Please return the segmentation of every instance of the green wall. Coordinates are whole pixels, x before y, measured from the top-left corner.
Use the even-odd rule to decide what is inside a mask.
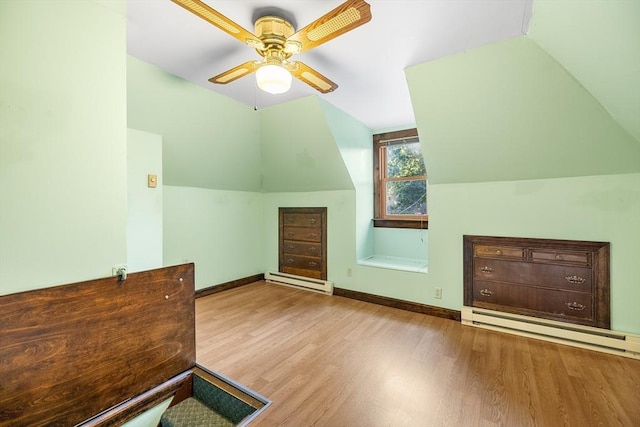
[[[426,158],[430,184],[462,182],[502,181],[640,172],[640,144],[556,61],[528,37],[520,37],[409,68],[406,72],[417,123]]]
[[[259,126],[257,114],[252,108],[165,72],[157,67],[129,56],[127,60],[127,90],[128,124],[130,128],[157,134],[163,136],[163,168],[165,184],[169,185],[240,191],[261,191],[261,160]]]
[[[322,109],[317,97],[311,96],[268,108],[259,111],[260,123],[260,141],[262,148],[262,190],[266,192],[313,191],[352,189],[353,185],[327,122],[324,117]]]
[[[543,49],[557,60],[582,85],[592,94],[620,125],[632,135],[636,141],[640,140],[640,0],[594,0],[578,2],[574,0],[555,0],[553,1],[535,1],[534,6],[534,13],[529,36]]]
[[[87,2],[0,1],[0,293],[4,294],[107,276],[114,265],[126,263],[127,218],[126,74],[124,2],[113,2],[103,5]]]

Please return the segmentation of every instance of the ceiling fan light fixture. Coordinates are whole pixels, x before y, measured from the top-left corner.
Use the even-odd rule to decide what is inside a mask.
[[[282,66],[273,64],[268,64],[260,67],[256,72],[256,79],[258,87],[265,92],[272,94],[279,94],[287,92],[290,89],[292,80],[292,76],[290,72]]]

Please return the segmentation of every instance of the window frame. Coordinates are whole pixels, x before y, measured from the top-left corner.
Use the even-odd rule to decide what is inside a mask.
[[[395,216],[391,219],[385,214],[386,194],[384,190],[386,181],[386,163],[385,156],[382,154],[384,147],[390,145],[390,142],[413,138],[419,138],[417,128],[403,130],[377,134],[373,134],[373,150],[374,212],[373,227],[402,228],[428,229],[428,214],[417,216]]]

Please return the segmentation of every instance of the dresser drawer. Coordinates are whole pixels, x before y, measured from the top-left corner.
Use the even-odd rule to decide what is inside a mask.
[[[300,268],[290,267],[281,267],[281,272],[294,275],[312,278],[319,279],[324,279],[321,271]]]
[[[551,250],[531,250],[531,260],[535,262],[548,262],[566,264],[572,264],[586,266],[591,266],[591,254],[582,252],[555,251]]]
[[[523,248],[505,246],[483,245],[475,245],[474,250],[474,257],[482,257],[504,259],[524,259],[525,255],[525,249]]]
[[[283,266],[294,268],[304,269],[309,270],[313,270],[322,271],[322,262],[321,258],[317,257],[310,257],[301,255],[291,254],[285,254],[283,261]]]
[[[318,228],[322,226],[321,214],[299,213],[283,213],[283,224],[286,226],[314,227]]]
[[[525,262],[503,261],[492,259],[474,258],[474,264],[473,279],[508,282],[518,285],[533,285],[544,287],[591,293],[593,289],[592,271],[587,267],[583,267],[567,265],[556,265]]]
[[[509,284],[477,280],[473,285],[474,306],[542,317],[560,319],[572,319],[581,323],[590,324],[594,319],[594,306],[592,294],[587,293],[535,288],[526,286],[516,286]]]
[[[286,240],[297,240],[315,242],[321,242],[322,238],[322,234],[320,230],[316,228],[310,227],[299,227],[285,226],[283,232],[283,238]]]
[[[297,254],[317,257],[321,256],[322,247],[318,243],[312,242],[304,242],[298,241],[284,240],[283,245],[283,250],[285,254]]]

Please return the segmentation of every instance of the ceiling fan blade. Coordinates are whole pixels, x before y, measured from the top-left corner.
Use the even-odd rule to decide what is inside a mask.
[[[253,34],[236,23],[199,0],[170,0],[194,14],[217,27],[231,36],[252,47],[258,49],[264,49],[264,45],[260,39]]]
[[[328,93],[334,91],[338,86],[337,84],[302,62],[297,61],[293,61],[287,64],[287,67],[293,76],[317,90],[322,93]]]
[[[224,72],[209,79],[210,83],[221,84],[226,84],[238,79],[251,73],[256,71],[259,67],[256,61],[248,61]]]
[[[299,53],[316,47],[332,39],[364,24],[371,20],[370,5],[363,0],[349,0],[300,30],[288,38],[286,44],[286,50],[291,53]]]

